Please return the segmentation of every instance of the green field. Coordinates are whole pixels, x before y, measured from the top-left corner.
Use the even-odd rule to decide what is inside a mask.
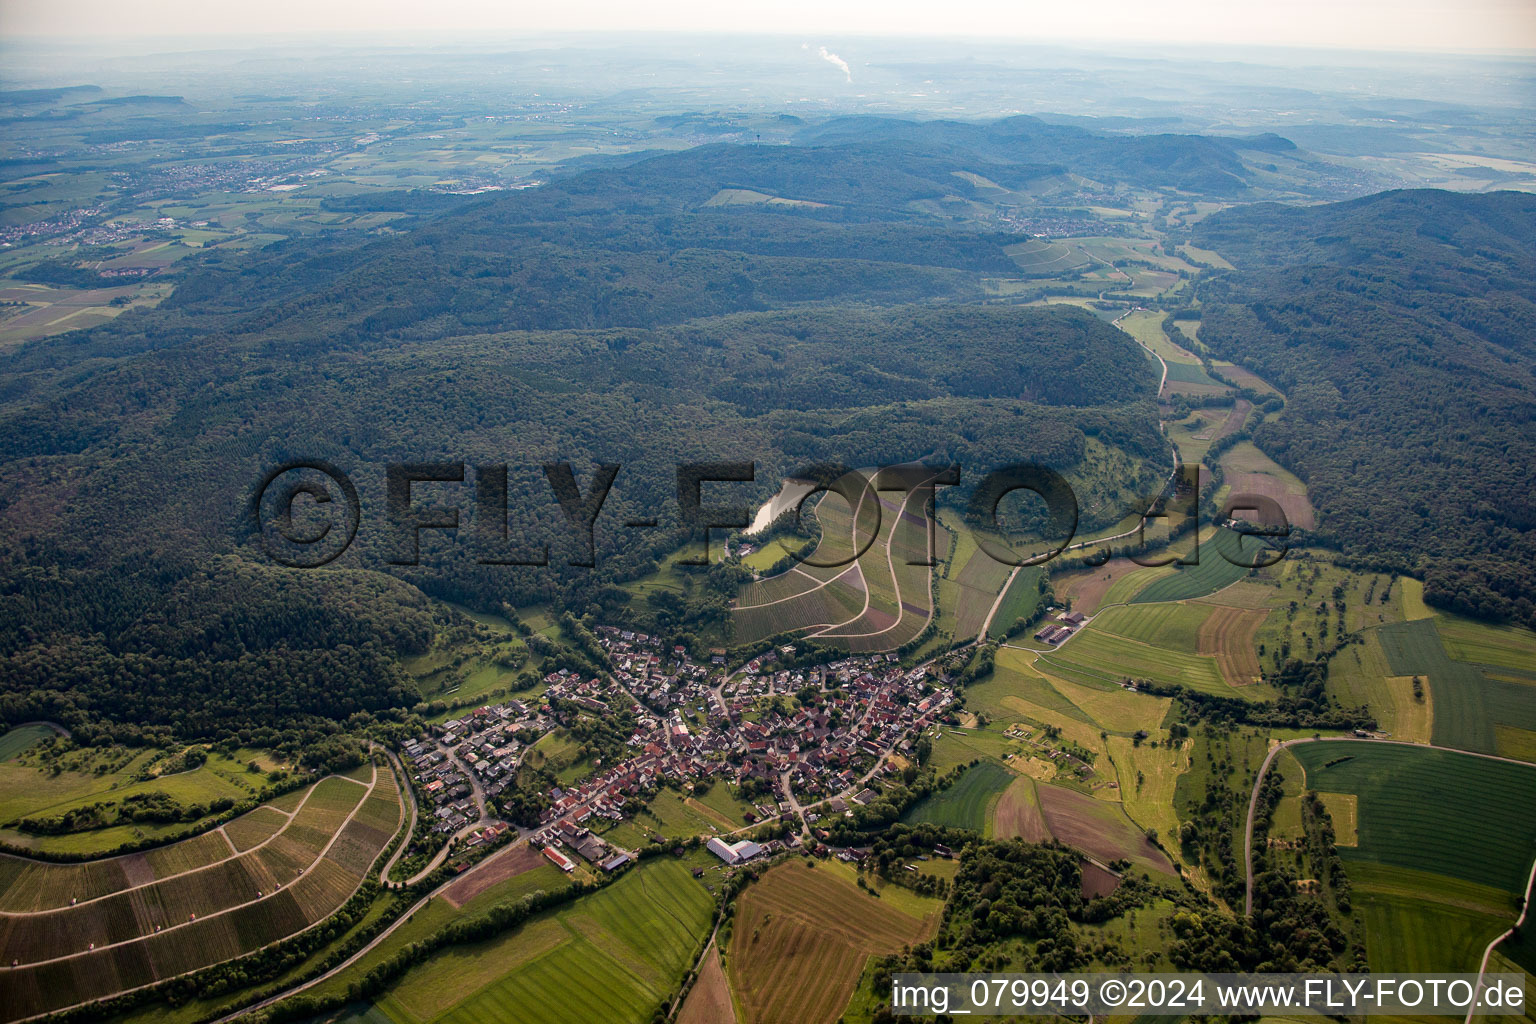
[[[1394,674],[1427,676],[1434,705],[1432,740],[1438,745],[1515,757],[1530,757],[1530,744],[1521,741],[1536,731],[1536,680],[1525,681],[1508,669],[1488,671],[1449,657],[1438,629],[1438,619],[1423,619],[1384,625],[1378,631],[1378,638]],[[1464,627],[1459,632],[1458,650],[1474,652]],[[1497,677],[1501,670],[1507,677]]]
[[[53,731],[29,726],[25,731],[13,730],[0,739],[11,749],[9,757],[0,761],[0,823],[11,823],[26,817],[51,818],[86,805],[101,803],[120,804],[125,798],[161,792],[183,806],[204,805],[223,797],[239,802],[257,796],[266,784],[265,776],[247,771],[246,762],[209,750],[206,762],[194,770],[157,774],[177,751],[118,747],[66,748],[64,753],[43,757],[37,741],[51,736]],[[173,838],[198,829],[200,822],[162,823],[136,822],[52,835],[38,835],[12,827],[0,828],[0,839],[17,847],[89,856],[110,852],[126,843]],[[255,752],[239,751],[247,760],[259,757]]]
[[[10,729],[0,737],[0,762],[9,761],[42,740],[56,734],[51,728],[41,725],[29,725]]]
[[[1054,652],[1040,655],[1036,664],[1041,670],[1084,685],[1100,686],[1116,684],[1127,678],[1143,678],[1170,685],[1184,685],[1198,691],[1227,696],[1243,696],[1242,692],[1233,688],[1225,681],[1215,658],[1160,646],[1116,635],[1089,625]]]
[[[1130,599],[1134,603],[1188,600],[1212,594],[1248,575],[1249,569],[1233,563],[1224,553],[1239,561],[1252,562],[1259,543],[1230,530],[1219,529],[1209,541],[1202,541],[1199,565],[1181,565],[1171,574],[1152,582]]]
[[[668,856],[644,863],[613,884],[562,909],[543,914],[494,939],[449,950],[407,973],[377,1004],[391,1021],[535,1022],[539,1024],[586,1024],[591,1021],[643,1024],[679,982],[708,933],[714,902],[702,883],[690,875],[698,857],[680,860]]]
[[[1033,614],[1040,603],[1040,578],[1042,570],[1036,567],[1022,567],[1017,573],[1004,595],[991,624],[990,635],[1002,636],[1018,621]]]
[[[1431,872],[1515,893],[1524,887],[1536,849],[1536,768],[1434,749],[1363,741],[1301,743],[1289,749],[1306,770],[1309,790],[1358,795],[1359,846],[1339,849],[1346,861],[1362,861]]]
[[[1130,639],[1173,649],[1177,651],[1195,652],[1198,645],[1198,634],[1201,626],[1214,610],[1211,605],[1172,603],[1145,604],[1134,603],[1127,606],[1108,609],[1094,619],[1092,627]]]
[[[1487,942],[1510,926],[1514,916],[1508,892],[1422,871],[1354,861],[1348,866],[1355,914],[1364,927],[1369,965],[1373,971],[1392,972],[1476,971]]]
[[[1017,776],[992,761],[984,761],[967,770],[950,788],[925,798],[907,811],[901,819],[909,824],[928,823],[946,827],[971,829],[978,832],[986,832],[992,805]]]

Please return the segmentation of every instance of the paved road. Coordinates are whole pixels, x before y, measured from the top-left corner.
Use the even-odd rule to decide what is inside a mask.
[[[323,974],[271,997],[245,1007],[217,1020],[213,1024],[226,1024],[318,985],[351,966],[369,953],[412,917],[419,910],[453,884],[471,876],[514,848],[519,844],[513,843],[496,854],[487,858],[464,873],[444,881],[421,898],[372,940],[340,964]]]
[[[403,764],[394,752],[385,748],[381,748],[398,772],[402,789],[408,801],[410,810],[409,823],[404,839],[381,870],[380,877],[381,884],[387,887],[390,882],[389,873],[409,847],[416,828],[419,810],[416,797],[410,776]]]
[[[1256,777],[1248,809],[1245,831],[1245,915],[1252,915],[1254,874],[1252,845],[1258,798],[1263,781],[1273,760],[1282,750],[1302,743],[1329,742],[1367,743],[1377,745],[1393,745],[1438,750],[1528,767],[1536,769],[1531,762],[1432,744],[1423,744],[1397,740],[1350,737],[1305,737],[1286,741],[1271,748],[1263,762]]]
[[[1529,914],[1533,889],[1536,889],[1536,861],[1533,866],[1524,891],[1525,896],[1521,913],[1512,927],[1490,942],[1484,952],[1480,965],[1474,996],[1465,1019],[1465,1024],[1472,1024],[1483,992],[1486,986],[1483,979],[1488,970],[1488,965],[1495,948],[1503,941],[1516,935],[1524,925]]]
[[[407,886],[414,885],[437,869],[451,853],[457,841],[490,824],[503,824],[500,820],[487,813],[487,800],[482,786],[476,774],[461,761],[454,752],[433,738],[432,742],[467,779],[478,813],[477,819],[460,828],[447,840],[443,846],[423,868],[403,883]]]

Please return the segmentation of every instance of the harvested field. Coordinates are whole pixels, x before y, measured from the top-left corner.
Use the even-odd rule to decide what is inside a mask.
[[[1043,842],[1052,838],[1041,809],[1034,780],[1026,776],[1015,780],[997,801],[993,823],[993,835],[998,839],[1021,838],[1030,842]]]
[[[492,886],[540,866],[543,862],[542,853],[529,843],[519,843],[495,855],[450,885],[442,894],[445,901],[457,908]]]
[[[1086,860],[1081,863],[1081,892],[1084,898],[1089,899],[1111,895],[1118,887],[1121,878],[1112,872]]]
[[[1265,610],[1224,607],[1218,607],[1199,627],[1197,653],[1214,656],[1224,679],[1233,686],[1244,686],[1260,681],[1260,669],[1254,637],[1257,630],[1269,613]]]
[[[929,900],[935,911],[922,919],[897,910],[894,899],[877,899],[860,891],[830,864],[810,867],[800,860],[774,867],[739,898],[726,969],[738,996],[744,1024],[832,1024],[845,1009],[870,955],[892,953],[931,936],[937,927],[940,903]]]
[[[1121,557],[1112,559],[1104,565],[1094,569],[1074,571],[1052,580],[1053,591],[1059,599],[1070,602],[1073,610],[1088,615],[1093,615],[1114,583],[1146,568],[1126,558]]]
[[[1038,785],[1037,791],[1047,826],[1057,839],[1106,862],[1124,858],[1155,874],[1175,875],[1174,870],[1166,856],[1124,812],[1118,803],[1096,799],[1085,794],[1053,785]]]
[[[1315,528],[1315,514],[1305,494],[1296,494],[1282,481],[1264,474],[1245,473],[1229,478],[1232,496],[1239,499],[1245,495],[1261,495],[1274,499],[1284,512],[1289,524],[1307,529]],[[1271,526],[1285,525],[1277,522],[1266,522],[1262,516],[1250,511],[1244,518]]]
[[[728,982],[720,960],[718,949],[712,944],[704,959],[697,981],[686,998],[677,1018],[677,1024],[736,1024],[737,1020]]]

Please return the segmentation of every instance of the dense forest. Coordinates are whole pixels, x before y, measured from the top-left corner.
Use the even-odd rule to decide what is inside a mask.
[[[582,609],[614,582],[647,573],[680,541],[676,467],[683,462],[753,462],[753,482],[705,487],[705,504],[751,506],[804,464],[960,463],[964,485],[1009,462],[1040,461],[1069,474],[1094,443],[1116,454],[1128,494],[1156,486],[1166,454],[1152,400],[1156,376],[1127,336],[1082,310],[974,306],[980,277],[1010,265],[1001,248],[1015,239],[912,213],[905,204],[958,182],[944,160],[889,161],[885,152],[844,145],[813,154],[790,147],[708,147],[563,178],[547,187],[425,214],[412,230],[346,243],[334,236],[294,239],[254,253],[209,251],[191,259],[171,300],[100,326],[0,355],[0,460],[0,714],[219,738],[241,728],[286,730],[415,703],[396,661],[432,640],[419,591],[489,609],[544,600]],[[349,474],[362,500],[357,540],[340,560],[310,575],[269,565],[250,508],[263,473],[292,460],[323,460]],[[409,531],[388,528],[385,470],[390,463],[462,463],[457,482],[416,484],[413,506],[460,508],[461,535],[423,530],[417,566]],[[568,462],[584,495],[600,463],[619,467],[597,527],[597,569],[585,569],[543,466]],[[706,207],[719,189],[780,190],[825,206]],[[477,488],[506,463],[507,530],[476,520]],[[549,545],[547,569],[481,563],[499,558],[534,559]],[[658,528],[629,531],[622,524],[651,518]]]
[[[1202,340],[1223,356],[1239,359],[1288,393],[1288,415],[1256,428],[1254,441],[1307,481],[1310,497],[1323,513],[1317,538],[1364,564],[1424,576],[1426,600],[1443,608],[1536,625],[1536,498],[1530,487],[1530,468],[1536,464],[1536,197],[1514,192],[1473,195],[1415,190],[1307,209],[1266,204],[1230,209],[1199,224],[1197,243],[1219,251],[1240,269],[1204,282]]]

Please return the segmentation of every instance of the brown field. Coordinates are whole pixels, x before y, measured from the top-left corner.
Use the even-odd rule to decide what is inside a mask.
[[[1205,598],[1199,599],[1198,603],[1253,610],[1268,609],[1270,603],[1276,595],[1276,589],[1272,586],[1246,580],[1241,580]]]
[[[1310,530],[1315,526],[1315,513],[1304,492],[1298,495],[1282,481],[1272,476],[1256,473],[1241,473],[1227,479],[1233,495],[1249,494],[1266,496],[1274,499],[1283,510],[1290,524]]]
[[[737,1020],[728,983],[722,966],[717,948],[712,943],[704,958],[697,981],[690,991],[676,1019],[676,1024],[736,1024]]]
[[[1210,439],[1213,443],[1223,437],[1240,429],[1245,422],[1249,413],[1252,409],[1252,403],[1245,399],[1238,399],[1226,418],[1218,428],[1210,434]]]
[[[1274,394],[1279,393],[1254,373],[1238,365],[1223,361],[1217,360],[1212,363],[1218,373],[1234,382],[1240,388],[1245,387],[1252,388],[1262,394]]]
[[[1052,838],[1041,810],[1033,778],[1023,777],[1014,781],[1001,795],[994,811],[993,834],[998,839],[1021,838],[1030,842],[1044,842]]]
[[[1260,681],[1260,671],[1254,637],[1258,628],[1268,615],[1266,610],[1229,607],[1217,607],[1198,629],[1197,654],[1214,655],[1224,679],[1233,686],[1248,685]]]
[[[1112,872],[1089,861],[1082,861],[1081,866],[1081,891],[1083,896],[1089,899],[1113,894],[1119,884],[1120,878]]]
[[[1094,797],[1058,786],[1040,785],[1037,789],[1042,811],[1051,833],[1059,840],[1106,862],[1126,857],[1149,871],[1175,875],[1174,869],[1166,856],[1125,813],[1120,804]]]
[[[1116,581],[1144,568],[1127,558],[1113,558],[1102,566],[1092,569],[1079,570],[1064,574],[1052,581],[1052,588],[1059,601],[1071,601],[1072,609],[1087,615],[1094,614],[1108,591]]]
[[[891,953],[932,936],[938,923],[937,912],[922,920],[896,909],[894,897],[878,899],[856,889],[831,865],[809,866],[796,860],[770,870],[741,896],[730,942],[728,970],[746,1024],[832,1024],[844,1010],[870,956]]]
[[[545,861],[540,851],[528,843],[519,843],[498,853],[450,885],[442,894],[445,901],[457,908],[492,886],[539,866]]]

